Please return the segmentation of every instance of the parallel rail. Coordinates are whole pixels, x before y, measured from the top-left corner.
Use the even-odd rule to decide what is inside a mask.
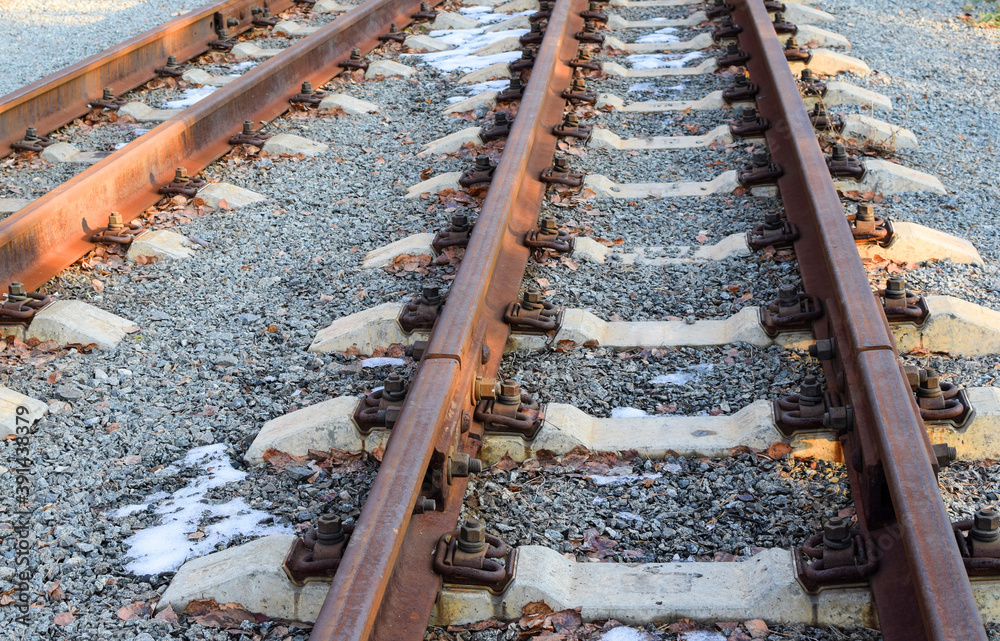
[[[884,639],[985,640],[986,634],[937,483],[936,464],[923,420],[900,365],[894,339],[880,305],[874,297],[812,125],[767,12],[760,0],[737,0],[732,20],[743,28],[738,41],[751,56],[746,66],[753,81],[760,87],[756,102],[759,113],[773,124],[765,133],[772,160],[785,170],[777,182],[787,218],[798,226],[802,237],[794,243],[805,290],[822,298],[826,314],[812,324],[815,338],[835,338],[836,358],[822,362],[829,388],[842,394],[854,412],[854,426],[842,440],[860,527],[872,534],[879,547],[879,570],[870,578]]]
[[[369,0],[185,110],[0,222],[0,282],[20,281],[30,290],[40,286],[94,248],[89,239],[94,231],[105,226],[110,211],[119,211],[126,223],[163,197],[156,190],[172,180],[176,168],[183,166],[193,175],[227,152],[229,136],[239,132],[245,120],[268,121],[288,110],[288,99],[298,93],[304,80],[320,86],[341,71],[339,63],[347,59],[353,47],[367,51],[375,47],[392,22],[406,26],[420,5],[419,0]]]
[[[228,28],[233,36],[253,28],[251,9],[256,6],[267,7],[275,14],[290,7],[294,0],[220,0],[201,7],[45,77],[0,98],[0,158],[13,152],[10,145],[23,137],[27,127],[34,127],[44,135],[87,113],[89,102],[100,97],[104,88],[110,87],[118,94],[131,90],[154,78],[155,68],[164,65],[169,55],[174,55],[179,62],[184,62],[206,51],[210,41],[217,38],[216,30],[231,18],[239,23]]]

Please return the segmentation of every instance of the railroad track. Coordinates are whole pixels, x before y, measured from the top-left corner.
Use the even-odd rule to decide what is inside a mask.
[[[989,388],[961,389],[919,362],[929,352],[977,358],[1000,345],[996,312],[950,297],[911,293],[902,278],[876,279],[866,263],[908,264],[935,259],[982,263],[971,244],[921,226],[882,219],[878,202],[895,194],[945,191],[938,179],[888,159],[918,143],[909,130],[858,113],[889,106],[889,98],[835,77],[871,69],[841,51],[846,39],[820,26],[833,17],[809,6],[747,0],[703,6],[679,2],[523,2],[462,13],[396,0],[372,0],[338,17],[82,171],[0,222],[0,270],[12,289],[5,307],[11,337],[112,350],[134,329],[130,322],[42,294],[25,298],[110,238],[142,264],[157,254],[161,279],[170,260],[195,253],[181,239],[143,230],[170,206],[250,211],[266,197],[216,180],[249,163],[288,164],[322,158],[328,143],[269,131],[325,132],[324,118],[379,110],[348,95],[389,76],[408,78],[416,69],[390,61],[404,48],[432,67],[436,95],[472,85],[472,92],[428,115],[443,138],[423,133],[420,182],[394,185],[417,229],[448,227],[402,238],[353,257],[353,269],[381,270],[383,305],[332,319],[332,324],[291,349],[392,366],[381,388],[360,372],[348,387],[368,394],[335,398],[273,418],[240,444],[244,461],[283,470],[297,465],[312,482],[330,474],[330,452],[368,452],[380,462],[360,511],[346,525],[332,509],[301,537],[283,533],[189,560],[155,602],[157,610],[207,598],[278,618],[314,622],[310,639],[423,639],[429,625],[463,625],[491,619],[544,622],[552,610],[575,611],[570,623],[612,619],[635,625],[686,618],[700,622],[760,620],[773,624],[879,628],[884,639],[984,639],[995,614],[999,519],[985,498],[972,520],[953,519],[942,497],[937,476],[948,463],[997,457],[990,431],[1000,411]],[[479,475],[515,486],[515,476],[549,468],[590,469],[591,482],[655,484],[666,474],[703,475],[689,459],[829,460],[846,480],[852,505],[817,505],[784,540],[792,547],[744,553],[738,562],[580,563],[538,545],[509,546],[479,513],[500,516],[506,505]],[[250,3],[233,0],[212,6],[9,96],[0,107],[5,146],[24,128],[48,133],[82,115],[80,96],[110,85],[108,112],[128,101],[109,101],[151,79],[150,66],[172,51],[184,62],[264,15]],[[681,315],[598,312],[548,302],[550,279],[563,278],[565,300],[586,300],[576,270],[600,274],[611,263],[636,266],[633,277],[677,266],[755,264],[769,296],[751,291],[709,302],[682,291]],[[595,418],[572,406],[549,401],[571,355],[610,357],[601,374],[614,379],[616,362],[634,361],[640,371],[669,353],[678,355],[662,416]],[[669,239],[681,206],[713,208],[716,229],[744,230],[698,248],[649,248],[630,238],[627,252],[585,236],[580,220],[598,207],[635,212],[627,232]],[[667,416],[686,403],[682,385],[727,356],[748,365],[765,354],[800,378],[778,381],[774,370],[748,386],[756,396],[734,413],[728,400],[703,417]],[[625,79],[681,79],[706,91],[685,101],[632,101],[613,92]],[[377,176],[388,152],[384,130],[369,134],[380,155],[362,167]],[[15,158],[25,163],[46,152],[28,137]],[[414,176],[413,156],[402,152],[388,164]],[[355,182],[341,212],[360,205],[365,184]],[[596,554],[609,539],[577,533],[585,548]],[[661,121],[690,116],[688,136]],[[96,334],[94,323],[117,325],[108,336]],[[332,209],[321,197],[297,207]],[[750,492],[735,492],[741,502],[762,502]],[[660,523],[676,533],[682,516]],[[23,400],[35,420],[44,410]],[[631,43],[634,29],[655,30]]]

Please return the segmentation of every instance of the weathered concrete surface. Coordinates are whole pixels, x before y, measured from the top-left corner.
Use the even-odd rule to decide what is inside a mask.
[[[263,147],[264,151],[274,154],[285,154],[296,155],[301,154],[308,157],[312,157],[321,154],[330,148],[327,144],[315,141],[297,135],[284,133],[273,136],[266,141]]]
[[[656,136],[649,138],[630,138],[624,139],[609,130],[599,127],[593,129],[587,145],[594,148],[602,148],[620,150],[668,150],[707,147],[714,143],[729,143],[734,141],[728,125],[719,125],[704,135],[694,136]]]
[[[627,624],[642,624],[685,617],[704,622],[735,621],[758,618],[771,622],[820,626],[877,626],[870,591],[865,588],[827,590],[814,597],[807,595],[797,583],[791,554],[785,549],[768,549],[742,562],[614,563],[579,563],[566,558],[556,551],[540,546],[520,546],[517,550],[517,570],[512,584],[502,596],[494,596],[486,590],[456,589],[446,585],[435,606],[432,625],[456,625],[489,619],[516,620],[521,616],[522,608],[532,602],[543,601],[555,611],[579,607],[584,621],[614,619]]]
[[[859,144],[872,143],[894,149],[915,150],[919,145],[916,136],[908,129],[861,114],[847,114],[843,116],[844,122],[844,129],[838,133],[839,137]]]
[[[310,352],[344,352],[353,347],[357,348],[361,354],[371,354],[376,347],[388,347],[394,344],[410,345],[419,340],[426,340],[428,332],[404,333],[397,320],[403,307],[398,303],[387,302],[375,307],[337,319],[327,327],[319,331],[309,347]]]
[[[482,104],[489,108],[493,108],[496,104],[497,91],[485,91],[474,96],[452,104],[441,110],[445,113],[463,113],[473,111]]]
[[[373,269],[385,267],[391,264],[396,257],[402,255],[436,255],[431,245],[435,234],[431,233],[422,233],[405,237],[371,251],[365,257],[361,265],[361,269]]]
[[[127,256],[129,260],[134,260],[139,256],[153,256],[161,260],[179,260],[187,258],[195,253],[186,237],[178,233],[167,230],[154,230],[146,233],[130,244]]]
[[[730,193],[739,186],[736,171],[726,171],[710,181],[702,182],[646,183],[616,183],[603,175],[593,174],[586,176],[584,183],[585,187],[595,192],[597,198],[624,198],[629,199],[677,197],[686,196],[703,196],[721,193]]]
[[[877,194],[888,195],[915,192],[931,192],[945,195],[947,191],[939,179],[932,175],[878,158],[866,158],[862,161],[867,171],[861,181],[856,181],[848,179],[833,179],[837,188],[844,192],[855,190],[863,192],[870,190]]]
[[[388,440],[389,430],[375,430],[367,438],[358,431],[352,417],[361,399],[351,396],[341,396],[296,410],[266,422],[244,456],[245,460],[254,465],[262,464],[264,454],[271,449],[297,456],[305,456],[311,450],[326,451],[332,448],[348,451],[371,451]]]
[[[428,143],[424,147],[420,152],[426,154],[445,154],[454,153],[461,149],[465,144],[471,143],[480,145],[484,143],[479,136],[482,129],[481,127],[469,127],[460,130]]]
[[[137,102],[129,102],[117,110],[118,115],[127,115],[139,122],[160,122],[168,120],[183,111],[182,109],[155,109],[143,103]]]
[[[440,40],[424,35],[408,35],[403,44],[406,47],[414,52],[436,52],[449,50],[454,48],[453,46],[445,43]]]
[[[678,321],[608,322],[585,310],[569,308],[563,310],[563,321],[552,341],[557,344],[562,341],[570,341],[579,345],[592,343],[616,349],[684,347],[723,345],[738,343],[746,343],[763,347],[773,345],[779,345],[787,347],[805,345],[811,342],[810,334],[795,332],[783,333],[774,338],[769,337],[760,326],[757,307],[746,307],[724,320],[703,320],[690,323]],[[507,349],[540,349],[546,346],[550,339],[546,336],[512,333],[508,340]]]
[[[416,73],[416,70],[412,67],[407,66],[391,60],[382,60],[371,63],[365,73],[365,79],[374,79],[378,77],[409,77]]]
[[[319,109],[329,109],[340,108],[348,115],[360,115],[368,113],[374,113],[380,110],[379,106],[373,103],[355,98],[345,94],[338,93],[327,96],[320,102]]]
[[[448,173],[439,174],[407,188],[406,199],[416,198],[425,193],[435,194],[448,189],[453,189],[457,190],[462,189],[458,182],[463,172],[446,172]]]
[[[314,621],[329,589],[329,582],[310,582],[301,587],[292,585],[282,568],[282,564],[296,536],[289,534],[267,536],[248,543],[187,561],[176,574],[157,604],[158,611],[170,604],[175,611],[181,612],[192,600],[213,599],[220,603],[238,603],[250,611],[272,617],[303,621]]]
[[[22,436],[27,433],[25,431],[35,424],[47,411],[48,405],[41,401],[25,395],[4,386],[0,386],[0,441],[12,435],[17,435],[20,428]],[[12,457],[12,450],[7,450]]]
[[[53,340],[62,346],[67,344],[76,343],[86,345],[94,343],[102,350],[110,350],[117,346],[130,332],[136,331],[135,324],[131,321],[79,300],[59,300],[37,314],[24,334],[25,340],[36,338],[40,341]]]
[[[8,198],[0,198],[0,214],[6,214],[13,213],[31,204],[32,200],[28,199]]]
[[[1000,353],[1000,312],[950,296],[928,295],[924,297],[931,314],[921,328],[911,324],[893,324],[892,328],[900,353],[922,348],[934,352],[944,352],[953,356],[982,356]]]
[[[206,206],[214,209],[218,209],[223,200],[231,208],[241,207],[266,200],[264,195],[227,183],[212,183],[200,190],[196,195],[205,201]]]
[[[496,63],[462,76],[458,81],[459,84],[476,84],[493,80],[512,78],[508,63]]]
[[[876,256],[899,262],[919,262],[948,258],[955,262],[980,264],[984,261],[975,246],[967,240],[927,227],[914,223],[893,221],[894,236],[887,248],[875,244],[858,246],[860,257],[871,260]]]
[[[244,59],[248,58],[255,59],[266,59],[277,55],[281,53],[282,49],[274,48],[265,49],[249,42],[242,42],[233,47],[230,53],[238,59]]]
[[[550,403],[545,407],[545,421],[534,439],[530,442],[516,435],[486,434],[479,457],[490,466],[507,455],[518,462],[532,458],[540,450],[548,450],[559,455],[567,453],[575,447],[582,446],[592,451],[620,451],[633,449],[643,456],[661,460],[670,453],[694,457],[728,457],[732,448],[742,445],[757,449],[767,449],[772,443],[786,441],[774,425],[771,402],[756,401],[733,414],[716,416],[649,416],[634,418],[595,418],[571,405]],[[795,456],[843,462],[841,447],[834,434],[813,434],[807,439],[796,439],[790,442]]]

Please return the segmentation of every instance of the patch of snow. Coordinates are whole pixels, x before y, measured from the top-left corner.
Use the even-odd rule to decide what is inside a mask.
[[[365,359],[360,362],[362,368],[370,368],[384,366],[398,366],[405,365],[406,361],[404,359],[385,357],[374,357]]]
[[[677,28],[671,27],[665,27],[645,36],[639,37],[636,42],[641,43],[668,43],[679,42],[680,38],[671,34],[677,31]]]
[[[509,37],[519,37],[529,31],[525,29],[519,29],[488,33],[484,33],[484,28],[458,30],[443,30],[433,31],[428,35],[456,48],[445,51],[416,54],[404,54],[404,56],[411,56],[444,72],[462,71],[467,72],[474,71],[499,62],[511,62],[521,57],[520,50],[483,56],[471,55],[477,50]]]
[[[596,485],[600,486],[611,485],[622,485],[635,482],[646,479],[657,479],[663,476],[659,473],[645,473],[641,474],[605,475],[589,475],[586,477]]]
[[[170,467],[178,471],[183,468],[200,468],[203,472],[169,496],[162,492],[148,496],[144,504],[124,506],[111,514],[116,517],[123,517],[145,509],[155,503],[155,513],[161,515],[160,524],[138,531],[126,540],[130,560],[125,569],[136,575],[149,575],[176,571],[186,560],[214,552],[218,544],[226,544],[237,536],[257,537],[290,532],[287,527],[261,524],[273,516],[265,512],[253,509],[240,497],[221,504],[212,504],[206,497],[209,490],[242,480],[247,474],[234,468],[225,452],[226,445],[219,443],[191,449],[182,461],[173,463]],[[200,539],[190,540],[187,535],[200,530],[205,534]]]
[[[677,385],[684,385],[698,378],[698,375],[712,371],[714,368],[714,364],[698,364],[690,366],[681,371],[669,374],[660,375],[653,378],[650,383],[656,385],[662,384]]]
[[[620,626],[604,632],[599,641],[648,641],[652,638],[647,631],[624,626]]]
[[[634,418],[643,417],[649,415],[644,411],[638,408],[624,407],[616,407],[611,410],[611,418]]]
[[[657,87],[655,82],[641,82],[633,85],[628,89],[628,93],[637,92],[657,92]]]
[[[164,108],[173,109],[183,109],[195,104],[217,90],[215,86],[205,86],[189,88],[185,90],[180,99],[166,102]]]
[[[687,63],[698,58],[703,57],[704,53],[700,51],[694,51],[683,54],[634,54],[627,57],[633,69],[678,68],[686,67]]]
[[[719,633],[714,631],[690,631],[681,633],[678,641],[726,641],[726,637]]]
[[[644,520],[642,516],[629,512],[620,512],[616,514],[617,518],[625,520],[629,520],[639,522],[643,522]]]

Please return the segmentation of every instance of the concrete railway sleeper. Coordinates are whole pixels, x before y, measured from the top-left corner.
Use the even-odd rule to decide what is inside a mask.
[[[401,283],[375,307],[338,317],[295,349],[322,366],[324,357],[345,364],[340,374],[360,380],[365,368],[388,367],[382,386],[369,374],[364,396],[348,392],[274,416],[238,446],[246,466],[294,472],[301,484],[332,476],[331,457],[353,461],[367,496],[346,521],[330,493],[325,514],[300,512],[298,529],[254,529],[266,536],[212,553],[191,554],[144,614],[234,608],[247,614],[312,624],[311,641],[450,639],[448,631],[565,638],[662,638],[636,628],[614,637],[615,627],[670,623],[676,638],[738,640],[814,628],[879,629],[885,640],[981,640],[1000,618],[1000,517],[986,495],[974,507],[941,493],[952,463],[961,470],[999,457],[1000,395],[993,384],[959,385],[968,369],[990,361],[1000,345],[1000,311],[939,292],[913,293],[900,268],[885,277],[869,267],[940,259],[979,267],[986,262],[972,243],[921,225],[889,220],[878,205],[882,195],[947,192],[937,177],[905,167],[890,151],[918,148],[914,132],[866,115],[827,111],[832,105],[890,108],[889,98],[832,78],[871,73],[867,63],[834,50],[850,44],[830,29],[834,16],[804,4],[758,0],[589,3],[579,0],[446,4],[372,0],[319,28],[275,22],[268,13],[228,0],[233,22],[215,26],[215,47],[267,60],[178,114],[116,97],[144,81],[138,72],[116,79],[97,105],[160,125],[0,222],[0,275],[11,284],[0,315],[8,345],[110,351],[141,328],[98,308],[34,292],[100,242],[129,246],[125,260],[187,258],[191,243],[131,222],[162,195],[220,210],[260,206],[268,197],[201,173],[234,145],[259,163],[322,157],[335,143],[276,133],[291,100],[316,123],[330,114],[370,114],[380,107],[330,90],[352,81],[326,83],[341,70],[372,80],[421,74],[393,60],[368,61],[360,52],[379,47],[430,67],[436,85],[464,93],[427,118],[448,119],[451,134],[424,138],[417,159],[431,165],[414,185],[393,184],[421,231],[356,256],[356,272]],[[653,314],[628,302],[662,290],[683,290],[691,270],[715,270],[721,281],[753,264],[768,295],[731,286],[715,301],[693,289]],[[619,97],[629,77],[665,83],[679,76],[701,100],[630,102]],[[306,37],[279,55],[231,40],[226,28],[248,29],[254,22]],[[601,207],[629,210],[621,235],[642,236],[639,242],[610,241],[579,219]],[[613,302],[585,298],[585,280],[625,268],[634,292]],[[718,220],[715,244],[682,245],[703,204]],[[48,405],[1,387],[4,402],[32,422],[43,419]],[[50,161],[64,150],[48,136],[28,135],[19,147]],[[97,61],[49,79],[54,96],[82,79]],[[44,95],[43,81],[11,96],[12,123],[17,102]],[[51,108],[45,133],[78,114]],[[183,23],[202,40],[207,9]],[[154,51],[160,42],[152,31],[133,41]],[[689,136],[664,113],[683,112]],[[183,60],[212,44],[195,39]],[[126,44],[111,53],[130,61]]]

